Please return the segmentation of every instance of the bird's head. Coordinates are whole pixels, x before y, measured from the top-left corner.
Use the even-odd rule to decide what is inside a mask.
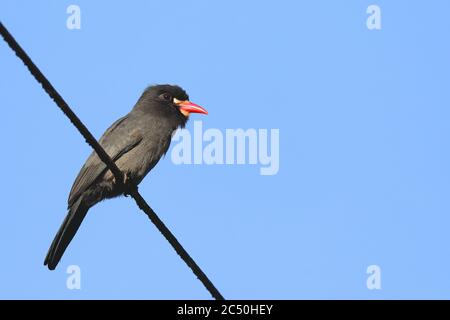
[[[189,98],[187,94],[181,87],[174,85],[155,85],[146,89],[145,93],[151,100],[159,102],[158,104],[164,105],[165,107],[170,108],[179,112],[185,117],[188,118],[191,113],[195,113],[208,114],[208,112],[202,107],[194,103],[189,101]]]

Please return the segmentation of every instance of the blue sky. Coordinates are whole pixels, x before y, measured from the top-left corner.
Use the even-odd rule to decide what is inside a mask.
[[[137,1],[133,2],[85,1],[5,1],[0,2],[0,18],[97,138],[115,120],[129,111],[147,84],[176,82],[189,92],[191,100],[204,106],[210,113],[207,117],[192,116],[206,128],[280,129],[280,168],[277,175],[261,176],[256,165],[174,165],[169,153],[142,182],[139,190],[227,299],[343,299],[450,298],[449,202],[450,182],[449,115],[450,46],[448,42],[450,2],[446,1],[212,1]],[[0,227],[0,298],[49,298],[208,299],[210,295],[130,198],[116,198],[93,207],[56,270],[50,273],[41,263],[65,214],[67,196],[75,176],[91,150],[4,42],[0,40],[0,98],[3,119],[0,129],[3,144]],[[372,4],[380,5],[383,29],[368,31],[366,8]],[[66,9],[71,3],[81,7],[81,30],[68,30]],[[66,269],[70,264],[81,267],[81,290],[68,290]],[[381,290],[368,290],[366,268],[377,264],[381,270]]]

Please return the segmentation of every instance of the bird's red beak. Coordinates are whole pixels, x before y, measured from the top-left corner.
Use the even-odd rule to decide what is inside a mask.
[[[192,102],[185,100],[187,101],[178,101],[178,100],[174,102],[179,106],[180,111],[186,116],[187,116],[191,113],[195,113],[208,114],[208,112],[202,107]]]

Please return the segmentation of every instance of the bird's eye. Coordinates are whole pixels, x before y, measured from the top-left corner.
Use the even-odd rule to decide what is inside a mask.
[[[171,101],[172,99],[171,95],[167,93],[163,93],[160,97],[165,100],[167,101]]]

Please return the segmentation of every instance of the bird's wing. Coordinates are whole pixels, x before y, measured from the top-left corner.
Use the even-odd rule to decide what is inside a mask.
[[[126,124],[127,124],[128,115],[121,118],[111,125],[99,140],[100,145],[104,148],[107,154],[115,161],[123,155],[135,147],[141,142],[143,137],[141,131],[135,128],[128,128]],[[68,203],[69,207],[77,200],[81,193],[82,193],[96,181],[107,169],[107,167],[94,151],[89,157],[80,171],[73,185],[69,195]]]

